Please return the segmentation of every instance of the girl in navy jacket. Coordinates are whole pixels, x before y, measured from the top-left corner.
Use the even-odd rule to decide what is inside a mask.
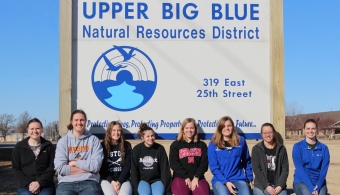
[[[248,183],[252,186],[253,176],[251,161],[248,148],[244,138],[238,135],[234,126],[233,120],[230,117],[226,116],[221,118],[218,122],[217,129],[208,147],[208,156],[210,169],[213,175],[212,182],[214,193],[216,195],[226,195],[235,194],[246,195],[250,195],[250,191]]]
[[[317,122],[313,119],[308,119],[304,124],[304,129],[306,137],[305,139],[301,141],[294,144],[293,149],[292,155],[295,167],[295,170],[293,186],[296,195],[303,195],[307,194],[318,195],[327,195],[326,177],[330,161],[330,156],[329,151],[327,146],[316,139],[317,127]]]

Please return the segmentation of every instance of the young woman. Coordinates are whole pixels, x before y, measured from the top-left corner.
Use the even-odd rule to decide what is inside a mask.
[[[102,164],[103,156],[103,151],[99,139],[95,136],[85,129],[87,117],[84,111],[80,110],[76,110],[71,113],[70,123],[67,127],[69,130],[66,136],[63,137],[58,141],[54,163],[56,172],[58,173],[58,181],[57,194],[89,194],[96,195],[103,194],[100,186],[98,173]]]
[[[293,160],[295,167],[293,186],[294,191],[298,195],[312,194],[313,195],[327,195],[326,177],[330,161],[330,156],[329,151],[327,146],[316,139],[317,129],[317,122],[313,119],[307,119],[304,124],[304,129],[306,137],[305,139],[301,141],[294,144],[292,154]]]
[[[113,121],[108,125],[104,141],[102,143],[104,154],[104,158],[102,166],[100,170],[101,186],[103,191],[105,195],[132,195],[132,189],[131,185],[129,181],[130,176],[131,158],[131,150],[132,152],[131,144],[127,141],[125,141],[122,126],[119,122]]]
[[[13,151],[12,156],[12,169],[15,176],[18,182],[19,187],[17,191],[19,195],[23,194],[26,195],[32,194],[47,195],[55,194],[55,188],[53,180],[54,174],[55,174],[53,160],[54,162],[55,149],[52,144],[52,143],[41,137],[43,130],[43,126],[40,120],[36,118],[29,120],[27,127],[29,137],[17,143]]]
[[[170,147],[170,166],[173,171],[173,179],[171,187],[171,190],[174,195],[206,195],[210,193],[210,188],[208,182],[204,179],[204,175],[208,168],[207,149],[207,145],[203,142],[198,139],[198,131],[197,124],[193,118],[188,118],[183,121],[176,141],[173,142]]]
[[[167,155],[165,150],[163,146],[155,142],[155,134],[154,130],[145,123],[141,123],[139,130],[137,134],[142,140],[143,142],[139,144],[134,147],[132,152],[131,175],[131,181],[134,191],[134,195],[165,195],[163,194],[171,195],[170,187],[171,181],[171,177],[169,165]]]
[[[208,152],[209,166],[211,171],[213,175],[212,182],[214,193],[216,195],[226,195],[235,194],[246,195],[250,195],[249,183],[252,187],[253,176],[251,160],[249,153],[248,147],[244,138],[238,135],[235,129],[233,120],[230,117],[226,116],[221,118],[218,122],[217,128],[208,147]]]
[[[252,166],[255,176],[253,194],[256,195],[287,195],[286,187],[286,183],[289,171],[289,166],[287,152],[285,147],[277,141],[275,134],[276,132],[274,126],[270,123],[264,123],[261,128],[261,133],[263,141],[257,144],[253,147],[252,152],[251,158]]]

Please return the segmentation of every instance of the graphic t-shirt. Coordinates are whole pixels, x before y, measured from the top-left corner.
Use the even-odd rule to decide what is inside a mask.
[[[277,145],[274,148],[270,149],[265,147],[264,144],[263,145],[265,149],[265,151],[267,162],[267,177],[268,181],[271,185],[275,185],[275,172],[277,163],[276,150]]]
[[[110,184],[112,180],[117,181],[121,183],[125,182],[129,177],[130,179],[131,156],[131,145],[128,141],[124,141],[124,155],[122,155],[121,150],[121,143],[117,144],[111,144],[108,152],[105,146],[105,142],[102,142],[102,145],[104,153],[104,158],[102,166],[100,170],[100,175],[101,179],[107,180]],[[123,164],[122,162],[123,159]]]
[[[121,155],[119,145],[111,145],[110,147],[110,151],[108,155],[107,162],[108,166],[107,171],[110,172],[115,179],[118,178],[120,173],[122,169],[121,164]]]
[[[200,179],[204,178],[204,173],[208,170],[207,147],[205,143],[199,140],[196,142],[192,141],[188,142],[183,140],[176,140],[171,144],[170,149],[170,153],[169,157],[170,161],[170,166],[173,171],[173,177],[178,177],[184,179],[190,178],[191,181],[194,177],[198,177]]]
[[[168,161],[164,147],[157,143],[154,143],[151,147],[147,147],[142,143],[140,144],[139,144],[134,147],[132,157],[134,162],[138,168],[138,174],[137,174],[140,180],[143,180],[147,182],[152,183],[161,179],[161,173],[164,173],[164,170],[161,170],[161,167],[163,167],[162,163],[169,165],[168,164],[167,162],[162,162],[162,160],[164,161]],[[131,176],[132,178],[135,173],[131,169]],[[164,159],[161,159],[162,155],[164,156]]]
[[[229,151],[233,148],[232,147],[227,140],[226,142],[225,140],[225,147],[227,151]]]
[[[36,160],[40,152],[41,145],[40,142],[37,146],[33,146],[29,145],[31,149],[35,156],[35,158]]]

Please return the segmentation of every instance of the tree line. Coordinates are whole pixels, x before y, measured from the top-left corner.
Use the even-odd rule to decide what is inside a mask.
[[[14,115],[5,113],[6,114],[0,114],[0,138],[2,137],[4,141],[6,141],[6,137],[15,134],[21,138],[22,139],[24,139],[27,132],[27,127],[28,121],[32,119],[33,117],[26,111],[25,111],[16,118],[15,119]],[[48,139],[53,140],[55,139],[56,135],[58,135],[58,121],[54,121],[46,124],[43,123],[47,121],[42,121],[44,128],[43,133],[44,137]]]

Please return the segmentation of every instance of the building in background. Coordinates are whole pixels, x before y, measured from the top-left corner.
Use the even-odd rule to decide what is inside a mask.
[[[333,139],[337,138],[337,134],[340,134],[340,111],[332,111],[328,112],[313,113],[307,114],[298,114],[294,116],[286,116],[285,121],[285,126],[286,138],[294,138],[292,139],[300,138],[304,137],[303,124],[306,120],[311,118],[316,120],[318,124],[318,137],[321,138],[326,138]]]

